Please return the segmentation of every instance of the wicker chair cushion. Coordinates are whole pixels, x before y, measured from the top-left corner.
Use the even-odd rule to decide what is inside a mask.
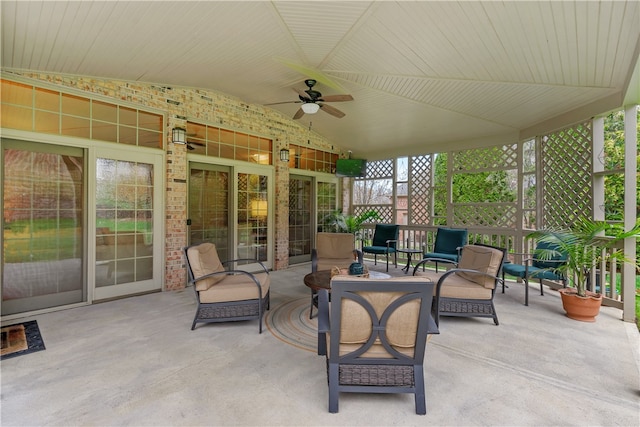
[[[497,276],[502,262],[503,252],[497,249],[484,246],[470,245],[465,245],[457,268],[464,269],[470,269],[479,271],[493,276]],[[482,275],[476,275],[472,273],[460,272],[458,275],[468,280],[479,284],[488,289],[493,289],[496,284],[496,279]]]
[[[211,243],[203,243],[203,244],[189,248],[187,254],[194,278],[201,277],[208,274],[225,271],[225,270],[218,256],[215,245]],[[226,276],[222,274],[197,281],[195,286],[197,291],[205,291],[215,284],[223,280]]]
[[[260,283],[261,295],[258,295],[258,289],[254,281],[248,276],[244,274],[239,274],[219,275],[224,279],[205,290],[199,292],[200,303],[211,303],[248,300],[261,298],[269,292],[270,282],[270,276],[266,273],[257,273],[253,274]]]
[[[349,233],[318,233],[317,236],[316,248],[319,259],[329,258],[332,259],[341,259],[348,260],[346,265],[349,265],[354,259],[353,252],[355,248],[355,242],[353,234]]]
[[[460,273],[450,274],[445,280],[441,287],[440,296],[445,298],[468,299],[479,299],[477,300],[491,299],[492,293],[492,289],[488,289],[478,283],[470,281],[462,277]],[[416,276],[428,277],[433,281],[437,282],[444,273],[437,273],[431,272],[427,273],[421,272],[416,272]],[[436,288],[434,288],[434,296],[435,294]]]
[[[420,305],[418,301],[410,301],[393,312],[388,321],[386,330],[391,346],[409,349],[415,345],[416,328]],[[361,344],[366,342],[371,335],[372,327],[371,319],[365,309],[355,301],[343,299],[341,331],[341,343],[348,344]],[[403,294],[399,292],[391,293],[379,293],[361,292],[360,295],[370,302],[378,316],[382,314],[387,306]],[[340,280],[356,280],[365,281],[369,279],[346,276],[341,276]],[[405,281],[424,282],[424,278],[409,277],[401,279]]]

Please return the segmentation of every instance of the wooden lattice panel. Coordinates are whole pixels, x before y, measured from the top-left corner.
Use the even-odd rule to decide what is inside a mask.
[[[409,188],[409,224],[430,224],[432,207],[432,196],[431,198],[432,184],[431,180],[433,163],[431,154],[427,156],[422,156],[410,157],[409,162],[409,174],[411,181]]]
[[[393,178],[394,172],[394,162],[393,158],[388,160],[383,160],[373,161],[367,162],[366,173],[366,179],[374,179],[389,178]]]
[[[518,144],[472,149],[453,153],[453,163],[452,174],[460,173],[464,174],[493,171],[504,171],[508,174],[516,171],[518,167]],[[455,203],[450,207],[453,217],[453,225],[460,226],[491,227],[501,227],[516,228],[517,202],[503,202],[469,203]]]
[[[455,204],[453,208],[454,217],[453,221],[455,226],[474,226],[493,227],[516,228],[516,217],[517,211],[516,206],[512,203],[502,203],[480,204]]]
[[[505,145],[492,147],[467,150],[453,153],[453,171],[463,171],[467,173],[475,171],[500,169],[504,170],[517,168],[517,145]]]
[[[542,223],[538,226],[559,228],[571,226],[577,217],[590,216],[593,196],[591,179],[592,161],[591,147],[592,143],[592,133],[591,122],[588,121],[543,137],[541,144],[541,162],[543,182],[542,189]]]

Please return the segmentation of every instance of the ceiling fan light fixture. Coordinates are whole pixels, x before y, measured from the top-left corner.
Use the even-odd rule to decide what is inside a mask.
[[[313,114],[317,113],[320,107],[318,104],[311,102],[306,102],[308,103],[303,103],[301,106],[302,110],[307,114]]]

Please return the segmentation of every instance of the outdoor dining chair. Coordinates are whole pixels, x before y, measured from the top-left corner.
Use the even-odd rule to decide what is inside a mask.
[[[377,255],[386,255],[386,271],[388,271],[389,265],[389,258],[390,254],[394,254],[394,263],[397,269],[397,246],[399,235],[399,230],[400,226],[396,224],[376,224],[375,227],[372,243],[370,246],[363,246],[362,251],[364,253],[370,253],[374,254],[374,264],[377,265]]]
[[[513,254],[523,256],[522,264],[507,262],[504,264],[502,273],[503,283],[503,287],[502,291],[504,294],[504,282],[505,274],[510,275],[523,280],[525,287],[525,306],[529,305],[529,279],[538,279],[540,283],[540,295],[544,296],[543,285],[543,280],[561,281],[566,288],[566,276],[556,269],[565,263],[567,258],[566,254],[558,252],[544,259],[539,259],[538,254],[542,251],[548,252],[558,250],[552,243],[546,242],[538,242],[534,251],[533,256],[529,254]]]
[[[438,272],[438,263],[457,263],[460,257],[460,253],[463,247],[467,244],[468,232],[466,229],[462,229],[439,227],[437,230],[434,246],[432,251],[426,251],[423,255],[423,261],[428,259],[435,264],[436,272]]]

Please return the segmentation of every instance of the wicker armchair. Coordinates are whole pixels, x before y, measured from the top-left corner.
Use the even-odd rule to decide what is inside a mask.
[[[220,261],[214,243],[203,243],[184,248],[184,252],[187,266],[189,283],[193,283],[198,305],[191,329],[195,328],[196,323],[202,323],[235,321],[253,319],[259,319],[259,333],[262,333],[262,320],[265,310],[269,310],[270,298],[270,279],[268,270],[262,263],[256,260],[252,260],[261,266],[262,271],[255,273],[237,269],[226,270],[224,266],[233,265],[240,260]]]
[[[331,306],[327,289],[319,291],[318,342],[318,355],[326,355],[329,393],[329,412],[338,413],[339,392],[382,393],[413,393],[415,397],[415,409],[417,414],[426,414],[426,406],[423,364],[428,334],[439,333],[431,314],[434,284],[424,278],[414,277],[381,280],[336,276],[331,283]]]
[[[348,267],[351,263],[356,261],[362,263],[363,261],[363,256],[361,251],[355,249],[355,239],[353,234],[349,233],[336,233],[318,232],[316,238],[316,247],[312,249],[311,255],[312,267],[312,272],[323,270],[329,270],[335,266],[342,268]]]
[[[434,296],[433,313],[437,325],[439,325],[439,316],[482,317],[491,317],[495,324],[499,325],[498,319],[493,300],[497,286],[502,280],[500,276],[506,253],[504,249],[481,244],[465,245],[457,267],[442,273],[426,272],[417,270],[430,259],[422,260],[415,266],[413,276],[425,277],[436,282],[436,292]]]
[[[355,248],[355,238],[353,234],[349,233],[340,233],[318,232],[316,238],[316,247],[312,249],[311,255],[312,267],[312,272],[326,270],[330,270],[335,267],[342,268],[348,268],[352,262],[356,262],[363,263],[363,253]],[[317,291],[312,288],[311,293],[310,318],[313,318],[313,311],[314,305],[317,306]]]

